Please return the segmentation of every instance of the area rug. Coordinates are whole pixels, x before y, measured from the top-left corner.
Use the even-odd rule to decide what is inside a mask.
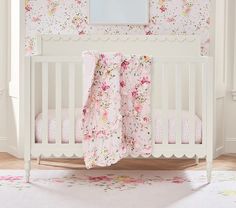
[[[74,171],[60,170],[51,171],[47,170],[35,170],[31,172],[31,184],[24,183],[24,171],[0,170],[0,207],[5,208],[191,208],[236,208],[236,171],[214,171],[211,185],[206,183],[206,171],[124,171],[78,170]]]

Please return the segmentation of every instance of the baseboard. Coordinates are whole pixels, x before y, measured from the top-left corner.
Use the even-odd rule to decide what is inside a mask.
[[[18,158],[20,158],[17,148],[13,146],[8,146],[7,148],[7,152],[12,155]]]
[[[236,138],[227,138],[225,141],[225,153],[236,153]]]
[[[18,151],[16,147],[12,146],[9,146],[7,140],[7,138],[5,137],[0,137],[0,152],[8,153],[18,158],[22,158],[22,156],[20,156]]]
[[[223,154],[224,154],[225,150],[225,147],[223,146],[219,146],[221,147],[216,148],[215,155],[214,154],[214,159],[218,157]]]
[[[7,147],[7,138],[5,137],[0,137],[0,152],[7,152],[8,148]]]

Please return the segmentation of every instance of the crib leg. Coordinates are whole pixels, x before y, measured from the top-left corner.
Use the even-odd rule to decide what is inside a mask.
[[[195,156],[195,161],[196,165],[199,165],[199,157],[197,156]]]
[[[32,161],[29,160],[25,161],[25,165],[24,163],[25,169],[25,179],[27,183],[29,183],[30,177],[31,163],[31,162]]]
[[[37,164],[40,165],[41,159],[41,155],[39,155],[37,159]]]
[[[207,170],[207,182],[210,183],[211,183],[212,173],[212,160],[208,160],[207,158],[206,163],[207,168],[206,166]]]

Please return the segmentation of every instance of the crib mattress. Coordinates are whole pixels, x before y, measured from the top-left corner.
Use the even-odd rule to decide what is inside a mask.
[[[56,143],[56,111],[53,109],[48,109],[48,143]],[[62,109],[62,115],[61,132],[62,138],[61,143],[68,143],[69,141],[70,130],[69,111],[68,109]],[[191,137],[190,126],[191,114],[187,111],[182,111],[182,143],[187,144]],[[176,123],[177,119],[176,114],[174,110],[170,110],[168,113],[168,144],[175,144],[176,130]],[[163,133],[163,124],[161,116],[161,111],[157,109],[154,112],[153,120],[155,123],[154,125],[156,130],[155,137],[155,143],[159,144],[162,143]],[[39,113],[36,117],[35,127],[35,131],[36,143],[41,143],[43,135],[43,124],[42,113]],[[80,143],[82,142],[81,121],[81,113],[82,113],[81,109],[76,109],[75,132],[75,137],[76,135],[75,142]],[[195,114],[195,143],[201,143],[202,137],[202,126],[200,118]]]

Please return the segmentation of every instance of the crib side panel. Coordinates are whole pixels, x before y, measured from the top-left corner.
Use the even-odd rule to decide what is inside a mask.
[[[152,113],[155,118],[157,108],[160,110],[163,128],[162,129],[162,139],[161,143],[154,142],[153,151],[153,155],[157,157],[164,155],[169,158],[173,155],[180,157],[184,155],[191,156],[197,155],[203,157],[206,155],[206,147],[210,133],[208,125],[210,119],[208,115],[209,111],[207,103],[209,102],[208,81],[209,75],[208,71],[209,67],[209,58],[205,57],[160,57],[154,59],[154,63],[152,73]],[[52,154],[59,155],[63,154],[70,155],[76,154],[82,157],[82,150],[81,143],[76,143],[76,119],[77,108],[82,108],[82,92],[83,80],[81,58],[69,56],[67,57],[56,56],[52,57],[46,56],[37,56],[31,58],[30,80],[31,84],[31,102],[30,106],[31,114],[31,143],[34,153],[38,153],[43,152],[50,155]],[[182,124],[183,110],[187,111],[190,115],[189,129],[190,137],[188,143],[184,144],[181,141],[183,133]],[[169,144],[169,123],[168,119],[170,110],[175,111],[176,121],[176,133],[174,136],[175,143]],[[54,109],[56,130],[53,142],[49,141],[50,134],[50,125],[48,121],[51,115],[50,108]],[[196,122],[195,118],[196,114],[201,120],[202,130],[202,140],[199,144],[195,142],[195,130]],[[68,120],[66,124],[69,128],[68,141],[62,142],[63,130],[61,127],[64,121],[63,119],[65,115],[64,108],[68,108]],[[36,142],[36,138],[39,132],[35,130],[37,120],[40,112],[42,112],[41,126],[43,134],[40,142]],[[152,128],[153,126],[153,136],[157,135],[155,127],[155,119],[153,119]]]
[[[32,151],[35,156],[42,154],[50,156],[53,155],[63,156],[61,155],[73,156],[76,144],[77,151],[79,156],[82,156],[82,151],[78,151],[81,147],[81,143],[76,143],[76,115],[81,108],[82,102],[82,72],[81,57],[61,57],[55,56],[51,57],[43,56],[36,56],[31,58],[30,75],[30,88],[31,90],[30,95],[31,99],[30,103],[31,141]],[[64,126],[68,127],[65,132]]]
[[[210,143],[209,139],[212,140],[208,135],[208,131],[213,131],[209,125],[209,111],[208,106],[209,98],[209,85],[208,80],[213,79],[208,72],[212,70],[212,65],[209,64],[211,59],[207,57],[158,57],[154,62],[152,77],[152,80],[154,84],[152,90],[152,128],[153,140],[155,140],[153,151],[153,155],[156,157],[163,155],[167,157],[175,156],[180,157],[184,156],[192,157],[196,155],[200,157],[206,156],[207,143]],[[201,137],[199,142],[196,126],[199,128],[199,122],[200,118]],[[184,137],[188,137],[187,141],[185,141]],[[157,114],[158,109],[162,110]],[[159,126],[154,123],[159,123]]]

